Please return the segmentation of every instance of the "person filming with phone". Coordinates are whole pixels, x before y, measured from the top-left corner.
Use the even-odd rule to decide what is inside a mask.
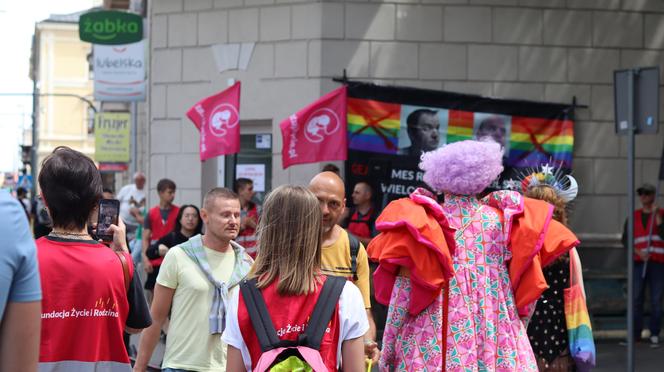
[[[45,205],[53,224],[53,231],[36,241],[43,296],[41,318],[42,322],[39,367],[39,371],[96,371],[100,370],[131,371],[131,365],[123,341],[123,331],[136,333],[150,325],[151,320],[138,275],[134,275],[134,267],[127,248],[125,224],[118,217],[119,205],[117,200],[102,200],[102,185],[101,176],[93,161],[83,154],[67,147],[58,147],[43,161],[38,180]],[[96,241],[89,233],[88,226],[96,215],[99,222],[96,233],[102,240]]]

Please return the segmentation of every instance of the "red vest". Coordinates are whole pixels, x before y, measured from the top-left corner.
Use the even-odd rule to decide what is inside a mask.
[[[246,252],[255,260],[257,254],[256,245],[257,245],[255,229],[247,227],[239,233],[235,241],[244,247]],[[245,211],[242,211],[243,217],[253,217],[255,221],[258,221],[258,209],[256,205],[254,205],[249,209],[247,210],[245,216]]]
[[[278,335],[283,340],[296,340],[298,335],[303,332],[306,326],[322,288],[321,283],[315,292],[307,295],[296,296],[281,296],[276,293],[276,280],[267,287],[261,290],[271,318]],[[337,371],[337,346],[340,335],[339,312],[339,305],[337,304],[334,314],[328,326],[329,331],[325,333],[321,345],[320,354],[329,371]],[[238,321],[242,336],[251,356],[252,367],[256,365],[261,355],[261,349],[243,299],[240,293],[238,307]]]
[[[642,209],[635,211],[634,220],[634,246],[635,252],[648,249],[648,232],[651,232],[650,242],[650,246],[649,250],[650,254],[649,259],[655,262],[664,263],[664,242],[657,232],[657,228],[655,218],[652,214],[648,220],[647,224],[644,228],[642,221]],[[634,260],[637,262],[642,262],[642,259],[636,254],[634,254]],[[651,224],[655,223],[652,227],[652,231],[651,228]]]
[[[54,241],[43,237],[36,240],[43,296],[41,319],[40,370],[63,368],[63,370],[94,370],[95,364],[84,364],[78,362],[113,362],[125,364],[130,368],[128,356],[123,342],[123,333],[129,310],[123,268],[118,256],[109,248],[99,243],[69,242]],[[133,275],[133,266],[131,256],[125,253],[131,275]]]
[[[150,221],[151,238],[150,245],[156,242],[161,238],[169,233],[174,229],[177,216],[179,211],[179,207],[175,205],[172,205],[167,218],[166,223],[163,222],[159,206],[154,207],[149,210],[148,215],[149,223]],[[163,260],[163,256],[155,259],[150,259],[151,264],[154,266],[160,266]]]
[[[359,212],[356,210],[350,218],[347,230],[354,235],[358,237],[365,238],[371,238],[371,230],[370,223],[371,225],[372,216],[374,212],[372,207],[366,215],[360,216]]]

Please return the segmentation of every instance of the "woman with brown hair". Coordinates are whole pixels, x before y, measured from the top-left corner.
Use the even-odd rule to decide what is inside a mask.
[[[282,342],[295,341],[310,327],[309,320],[326,282],[336,280],[322,274],[320,270],[321,260],[321,225],[322,217],[316,197],[305,187],[285,185],[277,188],[270,193],[264,203],[261,219],[258,226],[258,256],[247,279],[257,288],[266,305],[268,314],[278,337]],[[359,371],[363,370],[364,356],[363,334],[369,329],[359,289],[349,282],[345,282],[334,311],[323,336],[318,351],[327,370],[334,371],[342,367],[344,371]],[[264,353],[248,310],[247,301],[244,291],[235,293],[229,304],[227,315],[227,326],[221,339],[228,344],[227,371],[255,370]]]

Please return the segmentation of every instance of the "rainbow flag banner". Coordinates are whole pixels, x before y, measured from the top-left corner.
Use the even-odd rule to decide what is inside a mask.
[[[396,154],[398,149],[398,136],[400,128],[400,117],[401,105],[382,102],[373,100],[369,100],[348,98],[347,103],[348,145],[350,149],[389,154]]]
[[[448,143],[472,139],[492,139],[503,147],[504,155],[503,159],[505,170],[499,179],[492,185],[493,189],[513,188],[522,174],[546,164],[561,169],[563,173],[571,172],[573,162],[574,132],[574,107],[570,105],[516,100],[505,100],[448,92],[392,86],[388,87],[359,82],[347,81],[348,90],[347,111],[347,122],[348,156],[345,179],[351,185],[361,181],[370,181],[381,196],[384,203],[399,197],[405,196],[423,184],[418,164],[422,153],[434,150]]]
[[[572,165],[572,154],[574,141],[573,124],[572,120],[556,119],[552,120],[548,119],[512,116],[509,155],[507,164],[513,167],[535,167],[548,162],[570,169]]]
[[[465,140],[472,139],[473,137],[474,117],[473,112],[453,110],[450,110],[448,118],[447,137],[447,143],[450,143]]]

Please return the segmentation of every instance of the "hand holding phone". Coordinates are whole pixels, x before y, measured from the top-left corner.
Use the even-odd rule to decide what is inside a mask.
[[[118,225],[119,211],[120,204],[118,200],[114,199],[101,199],[99,202],[98,212],[97,229],[96,233],[97,237],[103,241],[113,241],[113,232],[110,228],[111,225]]]

